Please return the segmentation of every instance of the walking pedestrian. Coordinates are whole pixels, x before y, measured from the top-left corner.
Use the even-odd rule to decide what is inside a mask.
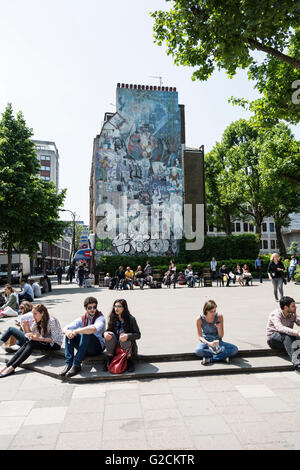
[[[279,301],[278,296],[278,291],[281,299],[283,296],[283,280],[284,266],[282,262],[280,260],[280,255],[277,253],[273,253],[271,257],[267,272],[268,272],[268,276],[269,278],[272,282],[274,293],[275,300],[278,302]]]

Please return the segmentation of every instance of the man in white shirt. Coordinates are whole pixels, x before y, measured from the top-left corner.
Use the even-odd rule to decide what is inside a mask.
[[[41,288],[39,284],[35,281],[33,280],[31,280],[29,281],[32,288],[34,294],[34,298],[38,298],[41,297],[42,293],[41,292]]]
[[[105,329],[105,319],[102,313],[96,309],[98,302],[96,298],[92,297],[87,297],[84,302],[85,314],[75,320],[63,329],[63,332],[66,337],[65,344],[65,354],[66,366],[61,373],[60,376],[72,377],[81,371],[81,363],[86,355],[93,356],[101,354],[105,348],[105,342],[103,336]],[[74,349],[78,349],[75,356]]]

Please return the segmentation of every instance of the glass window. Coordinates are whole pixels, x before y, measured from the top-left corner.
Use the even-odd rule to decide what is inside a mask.
[[[273,222],[269,224],[269,228],[270,232],[275,232],[275,225]]]
[[[231,223],[231,231],[234,232],[235,232],[235,224],[233,223]]]
[[[254,231],[254,226],[251,222],[249,225],[249,231],[252,232]]]
[[[241,230],[241,225],[238,221],[236,224],[236,232],[240,232]]]
[[[208,227],[208,231],[210,232],[214,232],[214,226],[213,225],[209,225]]]
[[[263,247],[266,251],[268,248],[268,240],[263,240]]]
[[[267,232],[267,224],[266,223],[262,223],[262,230],[263,232]]]
[[[40,156],[41,160],[50,161],[51,161],[51,157],[50,156],[42,155]]]
[[[243,228],[244,226],[244,232],[248,232],[248,223],[244,223]]]
[[[259,246],[260,244],[260,249],[262,249],[262,240],[260,240]]]
[[[275,249],[276,247],[276,242],[273,238],[271,241],[271,249]]]

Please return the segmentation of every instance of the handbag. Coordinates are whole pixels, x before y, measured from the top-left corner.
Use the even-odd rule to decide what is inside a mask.
[[[131,347],[127,350],[122,349],[119,345],[117,345],[115,354],[113,358],[113,359],[108,367],[108,371],[112,374],[121,374],[127,370],[127,360],[128,354],[130,354],[132,347]]]

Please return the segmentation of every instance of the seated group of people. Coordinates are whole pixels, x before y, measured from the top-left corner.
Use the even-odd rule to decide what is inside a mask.
[[[20,282],[21,289],[19,293],[16,292],[10,284],[6,284],[2,296],[0,310],[0,317],[12,317],[17,316],[20,312],[19,304],[24,301],[33,302],[37,298],[41,297],[43,293],[49,293],[52,289],[51,282],[48,276],[40,277],[39,283],[33,280],[28,281],[23,277]]]
[[[41,304],[33,306],[32,311],[27,313],[24,304],[24,312],[19,323],[21,330],[11,326],[0,340],[6,342],[11,336],[17,340],[20,347],[4,368],[0,372],[0,378],[6,377],[14,373],[16,368],[22,364],[31,354],[35,350],[55,351],[61,348],[65,336],[65,366],[59,376],[73,377],[80,372],[82,362],[87,355],[94,356],[102,354],[106,348],[107,359],[102,370],[107,371],[114,357],[117,345],[127,352],[127,370],[131,372],[135,371],[133,358],[137,353],[137,341],[141,335],[136,319],[130,314],[126,300],[122,299],[115,300],[108,318],[107,326],[102,312],[98,310],[97,298],[89,297],[84,300],[84,313],[62,329],[58,320],[50,315],[45,305]],[[224,333],[224,320],[223,315],[217,312],[217,304],[212,299],[204,303],[203,314],[198,316],[196,323],[199,342],[194,353],[202,359],[202,364],[207,365],[215,362],[224,361],[229,362],[230,358],[237,354],[238,350],[237,346],[223,341]],[[296,370],[300,372],[300,344],[297,340],[300,335],[300,331],[294,329],[295,324],[300,326],[300,318],[296,313],[296,307],[295,300],[289,297],[282,297],[278,308],[272,312],[269,317],[266,332],[268,345],[273,349],[286,351]]]
[[[242,267],[238,264],[233,270],[229,270],[224,263],[220,268],[218,272],[217,279],[219,279],[223,287],[226,283],[227,288],[229,286],[231,281],[234,285],[237,280],[240,286],[245,286],[243,285],[249,286],[250,281],[253,279],[250,271],[247,264]]]
[[[119,266],[115,273],[115,276],[112,278],[108,272],[104,278],[104,286],[109,288],[118,290],[119,289],[127,290],[129,287],[132,291],[134,285],[138,285],[142,290],[146,284],[150,287],[155,287],[156,282],[153,278],[152,267],[148,261],[144,269],[140,265],[135,272],[129,266],[124,270],[123,266]]]

